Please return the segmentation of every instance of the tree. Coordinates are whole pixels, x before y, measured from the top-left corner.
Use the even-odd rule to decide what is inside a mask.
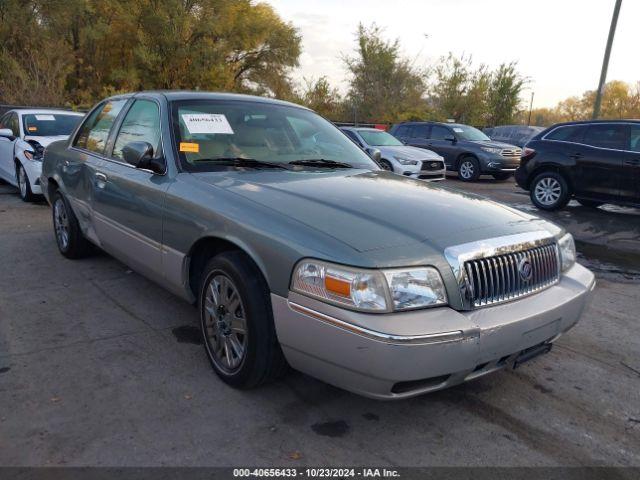
[[[325,117],[336,120],[342,115],[342,99],[337,89],[331,86],[327,78],[323,76],[316,80],[305,79],[305,85],[300,100],[303,104]]]
[[[509,124],[513,123],[515,117],[519,109],[520,101],[520,96],[524,87],[526,80],[517,73],[517,64],[514,62],[507,64],[501,64],[491,75],[490,84],[488,89],[487,110],[487,124],[492,126]]]
[[[369,29],[360,24],[356,33],[357,47],[355,56],[343,58],[347,69],[351,76],[347,98],[347,103],[350,110],[356,109],[358,120],[370,122],[392,122],[400,120],[425,118],[426,113],[426,103],[423,97],[426,91],[422,72],[415,69],[409,60],[401,56],[399,40],[389,41],[382,38],[383,30],[374,24]]]

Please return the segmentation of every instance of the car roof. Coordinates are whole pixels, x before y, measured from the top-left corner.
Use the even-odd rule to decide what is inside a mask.
[[[584,125],[606,123],[621,123],[636,124],[640,123],[640,119],[601,119],[595,120],[574,121],[557,123],[548,128],[569,125]]]
[[[165,97],[168,101],[201,100],[227,100],[244,101],[295,107],[308,110],[308,108],[298,104],[281,100],[265,97],[243,94],[223,92],[209,92],[181,90],[148,90],[117,95],[110,97],[106,100],[127,98],[144,95],[148,96]]]
[[[468,127],[469,125],[458,123],[452,123],[432,121],[411,121],[399,123],[393,126],[396,127],[402,125],[422,125],[426,124],[431,125],[439,125],[451,127]]]
[[[378,129],[371,127],[362,127],[348,126],[340,127],[340,129],[344,130],[355,131],[371,131],[378,132],[383,131],[385,130]]]
[[[42,109],[38,108],[16,108],[9,111],[15,112],[21,115],[34,114],[66,114],[71,115],[84,116],[85,113],[65,109],[45,108]]]

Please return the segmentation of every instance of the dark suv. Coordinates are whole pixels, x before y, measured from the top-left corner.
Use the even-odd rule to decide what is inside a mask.
[[[519,186],[529,191],[532,203],[542,210],[554,210],[564,207],[573,196],[582,205],[595,208],[604,203],[611,203],[640,207],[640,121],[621,121],[599,121],[573,122],[554,125],[534,137],[527,144],[515,176]]]
[[[475,181],[483,174],[488,174],[499,180],[507,180],[518,167],[522,150],[518,147],[509,144],[493,141],[481,131],[473,127],[461,124],[429,122],[408,122],[395,125],[390,129],[390,133],[407,145],[425,148],[436,152],[443,157],[448,171],[457,171],[460,179],[464,181]]]

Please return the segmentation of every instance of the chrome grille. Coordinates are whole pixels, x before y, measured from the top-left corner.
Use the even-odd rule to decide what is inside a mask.
[[[520,158],[523,151],[519,148],[515,148],[513,149],[503,149],[501,152],[501,156],[509,158]]]
[[[557,248],[555,243],[524,250],[487,257],[468,260],[464,263],[467,287],[473,307],[479,307],[499,303],[531,294],[544,289],[556,283],[559,278],[559,268]],[[524,274],[523,270],[528,271],[527,262],[530,267],[530,277]]]

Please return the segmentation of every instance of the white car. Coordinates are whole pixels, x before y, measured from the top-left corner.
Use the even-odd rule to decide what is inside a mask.
[[[387,132],[373,128],[359,127],[341,127],[342,131],[353,141],[371,155],[372,151],[379,150],[382,156],[378,162],[382,168],[409,177],[428,181],[445,179],[446,169],[443,157],[430,150],[405,145],[396,138]]]
[[[40,178],[44,149],[52,142],[65,139],[72,133],[85,114],[65,110],[45,109],[14,109],[5,113],[0,119],[0,178],[19,188],[21,198],[25,201],[33,201],[36,195],[41,195]]]

